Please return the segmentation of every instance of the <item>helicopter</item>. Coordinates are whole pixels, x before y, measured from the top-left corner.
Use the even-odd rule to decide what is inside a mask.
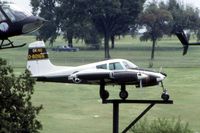
[[[26,45],[26,43],[24,43],[20,45],[14,45],[14,41],[13,43],[9,38],[14,36],[18,36],[20,35],[29,33],[37,30],[41,27],[43,26],[46,21],[46,20],[40,17],[36,16],[35,16],[29,12],[20,8],[17,4],[13,3],[4,2],[0,2],[0,38],[1,42],[0,45],[0,49],[6,49],[13,48],[22,47]]]

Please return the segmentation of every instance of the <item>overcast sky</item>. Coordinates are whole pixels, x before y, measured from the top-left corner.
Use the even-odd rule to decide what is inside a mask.
[[[14,2],[20,5],[21,6],[22,6],[28,10],[31,11],[30,2],[30,0],[7,0],[10,1]],[[186,3],[191,5],[195,7],[198,7],[200,10],[200,0],[177,0],[179,1],[185,4],[186,4]],[[158,1],[162,1],[160,0],[155,0]],[[168,1],[166,0],[161,0],[164,1]],[[149,0],[147,1],[151,1],[153,0]]]
[[[22,7],[23,7],[28,10],[31,11],[30,0],[9,0],[21,6]]]

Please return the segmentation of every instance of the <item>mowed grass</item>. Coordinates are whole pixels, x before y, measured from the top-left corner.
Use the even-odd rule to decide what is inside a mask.
[[[112,105],[110,104],[106,105],[102,104],[99,95],[99,87],[91,85],[76,85],[52,83],[37,83],[35,86],[35,92],[33,97],[33,101],[36,106],[41,104],[45,107],[41,112],[38,118],[43,123],[43,128],[42,133],[81,133],[108,133],[112,132]],[[158,42],[155,55],[154,69],[158,70],[161,66],[164,72],[168,74],[168,76],[164,82],[165,87],[168,89],[171,97],[174,101],[174,105],[157,105],[145,116],[149,120],[153,120],[159,118],[176,119],[180,118],[186,123],[187,121],[194,132],[200,132],[200,80],[199,82],[200,76],[200,48],[194,47],[189,49],[187,56],[182,57],[182,51],[180,43],[176,38],[172,37],[173,38],[166,38]],[[112,58],[122,58],[130,60],[141,67],[148,67],[151,50],[151,42],[140,42],[137,38],[125,37],[126,38],[117,39],[115,49],[110,51]],[[103,48],[99,51],[86,50],[84,45],[80,42],[76,42],[75,47],[80,47],[80,52],[55,52],[51,51],[49,46],[47,46],[52,62],[57,65],[69,65],[74,66],[99,61],[104,59],[104,55]],[[19,49],[1,50],[0,57],[7,59],[10,65],[15,67],[16,74],[19,74],[24,71],[26,63],[27,51],[27,46]],[[137,89],[133,86],[128,86],[129,96],[130,99],[159,99],[162,91],[160,86]],[[120,131],[126,127],[147,105],[134,105],[120,105]],[[29,43],[35,41],[34,37],[28,36],[12,38],[19,44],[23,42],[27,42]],[[110,91],[111,98],[118,98],[119,86],[109,86],[106,88]],[[55,45],[65,44],[61,37],[56,41]]]

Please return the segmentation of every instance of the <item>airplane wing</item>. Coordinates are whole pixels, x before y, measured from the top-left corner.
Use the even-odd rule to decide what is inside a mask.
[[[103,69],[88,69],[90,70],[85,70],[77,72],[73,74],[68,77],[68,80],[72,80],[75,83],[92,83],[96,84],[100,83],[101,79],[102,80],[109,82],[111,81],[112,77],[112,71]]]

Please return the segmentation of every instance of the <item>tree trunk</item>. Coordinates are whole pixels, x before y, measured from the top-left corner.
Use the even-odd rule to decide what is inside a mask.
[[[154,60],[155,47],[156,43],[156,39],[153,39],[152,49],[151,54],[151,60]]]
[[[152,49],[151,54],[151,60],[149,64],[149,67],[152,68],[153,66],[154,55],[155,51],[156,39],[153,39]]]
[[[114,49],[115,47],[115,36],[113,36],[115,35],[111,36],[111,48]]]
[[[105,34],[104,41],[104,47],[105,55],[105,59],[110,59],[109,46],[109,41],[110,37],[109,34]]]
[[[71,47],[73,47],[73,32],[72,34],[69,30],[67,33],[68,46]]]
[[[73,48],[73,38],[71,37],[69,38],[68,39],[68,46]]]

